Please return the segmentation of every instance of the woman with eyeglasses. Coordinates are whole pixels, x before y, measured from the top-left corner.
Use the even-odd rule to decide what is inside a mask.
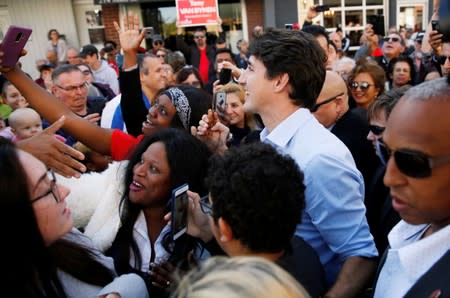
[[[93,247],[89,239],[73,228],[73,221],[65,200],[70,191],[57,183],[54,173],[46,168],[44,164],[31,155],[18,149],[6,139],[0,138],[0,219],[3,229],[2,238],[7,245],[3,246],[4,259],[1,266],[6,273],[2,279],[2,290],[6,293],[13,293],[18,297],[148,297],[144,281],[135,274],[117,276],[112,260]]]
[[[356,107],[359,107],[367,110],[370,104],[380,95],[384,92],[386,79],[385,72],[376,62],[364,59],[360,59],[357,64],[348,77],[348,84],[352,98]]]

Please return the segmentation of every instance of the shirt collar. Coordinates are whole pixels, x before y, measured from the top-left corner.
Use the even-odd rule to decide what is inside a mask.
[[[268,142],[273,144],[278,147],[285,147],[292,138],[297,132],[297,130],[304,126],[306,122],[308,122],[313,116],[308,109],[300,108],[293,113],[272,130],[270,133],[267,128],[264,128],[260,135],[261,142]]]
[[[424,232],[428,229],[429,225],[411,225],[403,221],[401,221],[392,231],[389,235],[389,242],[394,249],[398,249],[399,258],[407,274],[413,277],[421,276],[427,271],[449,250],[450,229],[450,225],[424,238],[421,238]]]

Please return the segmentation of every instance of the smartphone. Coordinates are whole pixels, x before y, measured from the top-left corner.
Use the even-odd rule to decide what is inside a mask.
[[[285,24],[285,29],[292,30],[293,28],[293,24]]]
[[[431,22],[433,32],[434,31],[438,31],[439,33],[439,20],[432,20]]]
[[[152,27],[144,27],[146,28],[142,28],[146,30],[145,35],[145,39],[152,39],[154,34],[154,28]]]
[[[232,70],[227,68],[222,68],[219,74],[219,80],[221,85],[224,85],[230,82],[231,80],[231,78]]]
[[[224,114],[226,110],[226,102],[227,94],[224,92],[217,92],[214,97],[213,103],[212,105],[213,111],[216,111],[219,115],[220,116]]]
[[[318,5],[315,7],[315,11],[317,12],[321,12],[328,11],[330,10],[330,6],[328,5]]]
[[[188,209],[188,197],[187,192],[189,187],[187,183],[178,187],[172,191],[172,217],[171,219],[173,240],[176,240],[185,233],[187,229]]]
[[[20,57],[21,52],[28,40],[32,32],[32,29],[13,25],[11,25],[8,30],[1,44],[0,49],[4,54],[2,58],[1,57],[2,62],[2,66],[10,67],[14,67],[17,63]]]

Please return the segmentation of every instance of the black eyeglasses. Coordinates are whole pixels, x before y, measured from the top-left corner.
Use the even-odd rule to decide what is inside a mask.
[[[58,204],[61,200],[60,200],[57,188],[57,183],[55,174],[53,170],[49,169],[47,172],[47,175],[50,180],[50,189],[45,193],[31,200],[31,203],[33,203],[41,199],[46,197],[50,194],[52,194],[53,197]]]
[[[387,156],[386,162],[393,155],[397,167],[404,175],[415,178],[426,178],[431,176],[432,169],[436,167],[450,162],[450,156],[440,157],[431,157],[424,153],[419,151],[408,149],[402,149],[394,151],[389,148],[384,142],[380,142],[381,148],[382,146],[386,150]]]
[[[210,195],[206,195],[199,199],[201,200],[199,201],[201,209],[203,213],[209,216],[212,216],[212,207],[208,200],[209,196]]]
[[[153,44],[156,45],[162,45],[163,44],[162,41],[154,41]]]
[[[380,135],[384,132],[385,128],[386,127],[383,127],[375,125],[369,125],[369,129],[374,135],[378,136]]]
[[[436,56],[436,58],[437,62],[441,65],[444,65],[447,59],[450,59],[450,56],[445,56],[441,55],[443,56]]]
[[[354,82],[356,81],[352,82],[351,81],[350,85],[349,85],[352,90],[357,90],[357,89],[359,86],[361,90],[367,90],[371,87],[369,86],[373,86],[373,84],[369,84],[368,82]]]
[[[65,87],[55,84],[55,86],[61,89],[66,91],[67,92],[73,92],[79,89],[83,89],[81,90],[87,89],[87,85],[86,82],[83,83],[77,86],[69,86]]]
[[[206,37],[203,35],[198,35],[193,37],[196,39],[201,39]]]
[[[329,103],[333,101],[337,98],[345,94],[343,93],[345,92],[341,92],[341,93],[335,96],[329,98],[325,100],[320,103],[314,105],[310,110],[312,113],[316,112],[319,108],[321,106]]]
[[[399,42],[400,40],[400,38],[396,37],[384,37],[383,40],[384,42],[388,42],[390,41],[395,42]]]

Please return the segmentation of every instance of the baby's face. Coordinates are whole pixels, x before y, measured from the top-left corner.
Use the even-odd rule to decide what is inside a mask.
[[[26,139],[31,137],[42,131],[42,123],[40,118],[38,117],[29,117],[29,118],[19,121],[17,126],[14,128],[14,132],[17,137],[22,140],[22,139]]]

